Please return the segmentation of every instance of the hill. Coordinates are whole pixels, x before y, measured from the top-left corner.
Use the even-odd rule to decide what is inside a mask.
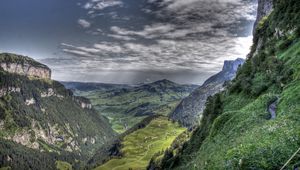
[[[209,97],[203,115],[200,125],[194,132],[190,140],[183,145],[181,151],[177,154],[173,154],[171,150],[165,155],[161,164],[157,166],[160,169],[278,169],[299,169],[300,155],[296,152],[300,146],[300,126],[299,122],[300,118],[300,94],[299,96],[300,85],[300,1],[296,0],[259,0],[258,20],[255,28],[254,41],[252,48],[247,60],[238,72],[236,77],[223,92],[219,93],[212,97]]]
[[[84,83],[76,84],[63,82],[66,86],[73,89],[74,94],[88,98],[97,111],[109,118],[111,124],[114,130],[121,134],[145,118],[151,115],[162,115],[166,116],[169,115],[183,98],[189,95],[198,86],[194,85],[183,85],[177,84],[168,80],[161,80],[149,84],[145,84],[137,86],[119,85]]]
[[[49,68],[27,57],[11,54],[0,54],[0,130],[0,139],[1,143],[4,148],[0,149],[0,158],[1,166],[9,166],[15,169],[23,169],[24,165],[32,167],[35,169],[50,169],[54,166],[55,162],[46,162],[42,163],[46,167],[40,166],[36,161],[42,162],[43,158],[48,161],[56,160],[64,154],[66,159],[67,157],[74,158],[72,163],[75,163],[75,158],[80,156],[81,160],[87,159],[94,154],[96,150],[115,137],[115,133],[111,128],[106,118],[98,114],[91,106],[89,100],[79,97],[74,96],[72,92],[64,88],[64,85],[50,79],[50,74],[43,74],[52,72]],[[35,160],[29,161],[31,156],[36,156]],[[49,155],[44,154],[49,152]]]

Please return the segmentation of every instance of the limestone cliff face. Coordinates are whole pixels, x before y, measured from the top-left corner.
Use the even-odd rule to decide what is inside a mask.
[[[39,78],[44,79],[51,79],[51,70],[45,65],[39,63],[30,58],[23,56],[13,54],[3,53],[4,54],[0,54],[0,66],[3,70],[8,72],[27,76]]]
[[[183,99],[179,105],[178,105],[173,113],[171,113],[170,118],[180,123],[184,126],[190,128],[191,128],[198,124],[201,119],[202,112],[204,111],[207,98],[210,96],[215,94],[223,90],[223,84],[227,81],[231,80],[234,78],[239,67],[241,65],[244,63],[244,59],[237,59],[233,61],[225,61],[224,64],[222,71],[211,77],[207,80],[205,81],[203,85],[195,90],[187,97]]]

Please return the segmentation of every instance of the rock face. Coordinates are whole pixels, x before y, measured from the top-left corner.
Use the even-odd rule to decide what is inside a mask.
[[[173,120],[177,121],[186,127],[191,128],[198,124],[201,119],[201,115],[203,111],[205,108],[206,99],[210,96],[215,94],[220,91],[223,90],[223,86],[226,81],[230,81],[234,78],[239,67],[241,65],[244,63],[244,60],[239,58],[233,61],[225,61],[224,64],[222,71],[211,77],[207,80],[204,83],[204,84],[195,90],[187,97],[181,101],[181,102],[176,108],[174,112],[170,114],[170,118]]]
[[[74,100],[75,100],[77,104],[79,104],[80,107],[84,109],[92,109],[92,105],[89,99],[83,97],[75,96],[74,95]]]
[[[33,77],[44,79],[51,79],[51,70],[45,65],[39,63],[28,57],[13,54],[3,53],[1,54],[0,55],[0,66],[3,70],[8,72],[11,73]]]
[[[268,15],[272,12],[273,6],[273,0],[258,0],[258,6],[257,17],[256,21],[254,25],[254,32],[255,32],[257,25],[262,18]]]
[[[0,88],[0,97],[2,97],[6,95],[8,93],[12,92],[16,92],[20,93],[21,91],[22,90],[18,87],[2,87],[4,88]]]
[[[272,11],[273,9],[273,0],[258,0],[258,2],[257,17],[255,23],[254,22],[253,34],[255,36],[256,31],[259,23],[264,17],[269,15]],[[259,37],[257,37],[257,45],[253,56],[256,55],[261,48],[263,43],[263,39]]]

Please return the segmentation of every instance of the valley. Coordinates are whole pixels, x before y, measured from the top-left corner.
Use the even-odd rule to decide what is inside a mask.
[[[204,67],[215,74],[199,85],[176,83],[167,79],[157,80],[151,83],[129,84],[114,84],[91,82],[57,81],[53,79],[53,71],[46,65],[27,56],[10,53],[0,53],[0,170],[142,170],[216,170],[220,169],[245,170],[289,170],[299,170],[300,166],[300,28],[300,0],[258,0],[257,16],[253,31],[253,44],[246,59],[225,60],[218,73],[214,67]],[[79,47],[62,43],[64,51],[76,55],[66,61],[80,60],[73,65],[83,65],[92,72],[96,72],[88,58],[92,58],[96,65],[102,62],[109,65],[113,58],[103,59],[100,49],[119,51],[117,57],[130,48],[134,47],[146,53],[146,47],[136,46],[132,42],[121,48],[112,44],[94,44],[93,48]],[[155,29],[145,25],[145,32],[135,32],[115,26],[108,29],[112,32],[119,32],[124,41],[135,41],[138,36],[146,36],[145,41],[159,31],[164,34],[172,33],[178,36],[187,31],[182,29],[176,30],[174,25],[160,25]],[[237,23],[213,25],[209,24],[209,29],[233,28],[230,24],[242,24],[243,20],[236,20]],[[87,9],[94,5],[104,11],[104,6],[97,4],[98,0],[93,0],[82,9]],[[161,9],[175,6],[165,6],[174,1],[151,1],[159,4]],[[79,19],[82,29],[93,27],[92,23]],[[137,62],[134,54],[128,61],[121,57],[117,61],[126,63]],[[192,65],[194,61],[186,63],[176,63],[183,67]],[[183,20],[189,18],[193,20],[199,16],[184,15]],[[115,2],[110,5],[123,7],[123,2]],[[208,62],[197,60],[199,65],[211,65]],[[97,28],[97,32],[86,32],[95,35],[103,30]],[[199,33],[197,29],[196,33],[184,35],[188,38]],[[77,74],[75,67],[65,67]],[[204,36],[215,37],[213,31]],[[160,40],[160,43],[171,43],[167,40]],[[224,2],[216,1],[216,7]],[[189,54],[183,54],[179,57],[188,57]],[[223,8],[215,7],[217,12]],[[242,36],[235,34],[230,34],[230,36]],[[215,57],[207,56],[209,60]],[[92,15],[96,11],[90,11]],[[165,49],[167,54],[169,49]],[[136,81],[133,77],[132,82]]]
[[[61,82],[68,88],[72,89],[75,95],[76,95],[88,98],[91,102],[94,108],[100,113],[108,118],[114,130],[120,134],[124,132],[145,118],[152,115],[157,115],[168,116],[173,111],[183,98],[189,95],[192,91],[199,86],[193,85],[183,85],[177,84],[168,80],[161,80],[153,83],[135,86],[123,85],[96,84],[84,83]]]

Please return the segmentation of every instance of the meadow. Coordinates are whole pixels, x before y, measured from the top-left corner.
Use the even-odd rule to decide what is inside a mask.
[[[146,169],[153,155],[159,153],[163,154],[166,149],[172,144],[176,137],[185,131],[186,129],[182,127],[181,128],[179,124],[170,122],[167,117],[160,117],[153,120],[144,128],[136,131],[124,137],[123,141],[121,142],[122,146],[121,152],[124,155],[120,158],[114,158],[109,161],[103,165],[95,169],[98,170],[126,170],[130,169],[135,170],[139,170]]]

